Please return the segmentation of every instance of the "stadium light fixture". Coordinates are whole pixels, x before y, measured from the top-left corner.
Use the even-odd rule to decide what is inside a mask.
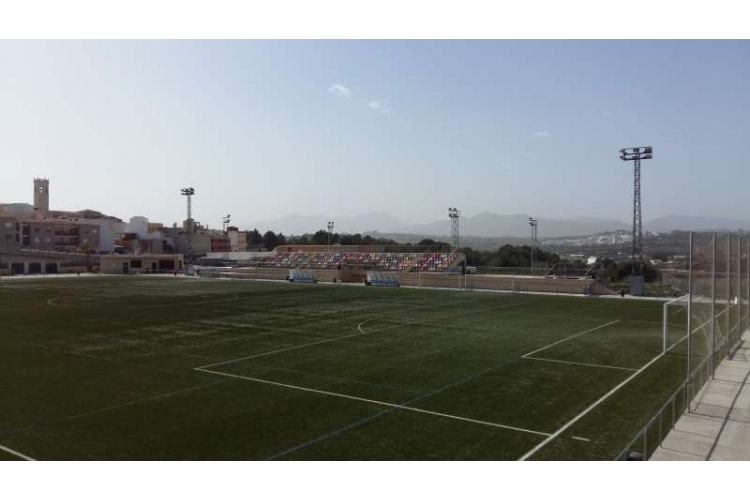
[[[188,241],[186,253],[186,262],[192,263],[192,235],[194,227],[192,216],[192,208],[191,203],[192,197],[195,193],[195,189],[192,187],[181,188],[181,195],[186,196],[187,200],[187,225]]]
[[[331,242],[331,238],[335,223],[334,221],[328,221],[327,225],[328,235],[328,246],[330,247]]]
[[[224,249],[224,260],[228,259],[228,234],[227,236],[228,224],[230,223],[231,215],[228,215],[222,218],[222,222],[223,226],[222,227],[224,239],[223,243]]]
[[[653,159],[653,148],[650,146],[642,147],[630,147],[620,149],[620,159],[624,161],[633,161],[634,165],[633,213],[632,248],[631,295],[642,295],[644,286],[643,269],[642,217],[641,196],[641,177],[640,160]]]
[[[536,249],[537,234],[538,220],[532,217],[528,217],[529,224],[531,229],[531,243],[530,274],[534,274],[535,247]]]
[[[459,209],[454,207],[448,207],[448,214],[451,221],[451,241],[454,253],[456,252],[459,246],[459,221],[461,214]]]
[[[187,219],[190,220],[192,219],[191,208],[191,197],[195,194],[195,190],[193,187],[181,188],[181,194],[187,197]]]

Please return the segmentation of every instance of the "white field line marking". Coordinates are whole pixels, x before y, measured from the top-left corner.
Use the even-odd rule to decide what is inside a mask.
[[[487,426],[522,432],[542,436],[552,436],[548,433],[542,432],[485,421],[453,415],[392,403],[375,400],[339,393],[304,387],[251,377],[216,371],[208,370],[201,368],[193,368],[196,370],[217,375],[229,377],[303,391],[324,395],[357,401],[409,411],[420,413]]]
[[[686,334],[680,338],[670,346],[667,348],[667,352],[672,350],[680,343],[689,336]],[[700,325],[696,327],[692,330],[691,334],[694,335],[700,330],[707,325],[713,320],[709,319]],[[720,313],[716,315],[716,319],[717,318],[729,310],[726,309]]]
[[[154,396],[116,405],[101,408],[82,413],[67,416],[12,430],[5,435],[12,435],[24,432],[41,427],[47,426],[51,424],[73,420],[124,408],[162,399],[171,397],[179,394],[193,391],[198,389],[205,388],[221,384],[223,382],[219,381],[186,388],[168,393],[159,394]]]
[[[66,306],[55,302],[60,299],[71,298],[75,297],[59,296],[48,299],[46,303],[51,306],[63,308],[69,308],[86,301],[91,299],[85,295],[77,300],[71,301],[72,306]],[[236,293],[226,293],[227,297],[200,301],[198,304],[202,305],[206,304],[240,300],[240,296]],[[153,303],[140,305],[139,307],[173,307],[173,304]],[[107,299],[118,299],[131,296],[133,296],[129,294],[108,295],[103,298]],[[176,296],[193,297],[195,294],[168,294],[166,295],[156,295],[152,297],[160,297],[167,296],[172,297]],[[210,295],[220,295],[218,293]],[[181,305],[190,305],[190,303]]]
[[[621,321],[618,319],[599,326],[582,331],[569,336],[550,344],[528,353],[521,356],[521,357],[526,358],[532,355],[547,349],[564,342],[576,337],[582,335],[607,327]]]
[[[336,382],[340,382],[345,379],[339,377],[329,376],[297,370],[266,365],[260,362],[253,366],[256,366],[270,370],[303,375],[309,377],[315,377]],[[350,378],[345,380],[351,383],[384,389],[398,390],[398,391],[415,393],[419,395],[425,395],[424,391],[419,389],[414,388],[393,386],[389,385],[372,383],[357,379]]]
[[[665,353],[661,353],[650,361],[611,390],[592,404],[578,415],[573,418],[519,459],[519,461],[525,461],[550,442],[555,439],[566,430],[615,393],[635,378],[662,357]]]
[[[362,326],[367,323],[375,320],[377,318],[373,318],[366,320],[359,323],[356,328],[361,334],[365,334],[364,330],[362,330]]]
[[[590,442],[590,439],[578,436],[572,436],[572,439],[585,442]]]
[[[21,458],[27,461],[35,461],[37,460],[21,453],[11,449],[2,445],[0,445],[0,449],[20,458]]]
[[[343,339],[355,337],[387,329],[414,324],[415,322],[406,323],[391,325],[366,332],[358,329],[358,333],[335,337],[308,343],[274,350],[239,358],[223,361],[202,366],[195,368],[196,370],[229,364],[245,360],[257,358],[290,351],[312,346],[319,345]]]
[[[371,318],[362,322],[357,325],[357,333],[335,337],[309,343],[283,348],[248,356],[228,360],[205,365],[195,368],[196,370],[229,364],[250,359],[253,359],[279,353],[327,343],[348,338],[379,332],[381,331],[420,323],[420,319],[404,323],[389,325],[371,330],[366,332],[362,329],[362,325],[377,318]],[[469,314],[473,314],[525,304],[525,302],[519,302],[500,306],[462,313],[445,316],[443,319],[451,317]]]
[[[592,367],[614,369],[618,370],[631,371],[637,371],[637,369],[617,366],[597,364],[580,362],[557,359],[547,358],[543,358],[527,356],[523,356],[523,358],[533,360],[551,362],[563,364],[568,364],[585,366]]]
[[[80,356],[103,361],[110,363],[123,364],[141,368],[174,374],[184,374],[184,372],[144,364],[125,360],[112,358],[90,354],[85,352],[75,351],[38,343],[19,340],[17,342],[21,344],[64,353],[71,355]]]
[[[214,386],[220,384],[220,382],[213,382],[211,383],[203,384],[153,396],[120,404],[102,408],[61,418],[57,421],[65,421],[72,420],[107,412],[158,400],[172,397],[180,394],[187,393],[200,389]]]

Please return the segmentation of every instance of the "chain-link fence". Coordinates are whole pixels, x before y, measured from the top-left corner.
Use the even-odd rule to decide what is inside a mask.
[[[656,449],[683,411],[692,412],[694,401],[699,392],[714,375],[716,367],[721,361],[732,355],[740,344],[742,334],[750,324],[750,239],[740,233],[702,234],[690,233],[687,270],[672,277],[680,288],[689,292],[686,296],[664,304],[664,350],[685,357],[685,379],[664,405],[619,455],[616,459],[647,458]]]
[[[691,335],[686,338],[687,360],[686,379],[688,396],[691,401],[713,374],[716,367],[722,360],[731,355],[739,344],[742,332],[748,327],[748,317],[750,273],[749,239],[740,233],[730,234],[691,234],[691,245],[689,259],[690,312],[688,326]]]

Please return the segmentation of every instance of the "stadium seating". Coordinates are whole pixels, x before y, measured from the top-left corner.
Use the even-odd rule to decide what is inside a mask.
[[[397,253],[370,251],[366,248],[346,249],[339,249],[331,251],[320,251],[320,247],[313,247],[313,251],[303,251],[301,246],[289,247],[279,247],[275,255],[257,260],[253,263],[259,267],[294,268],[332,270],[350,267],[364,267],[370,269],[384,271],[410,271],[441,272],[449,270],[456,263],[457,255],[449,252],[435,253]]]

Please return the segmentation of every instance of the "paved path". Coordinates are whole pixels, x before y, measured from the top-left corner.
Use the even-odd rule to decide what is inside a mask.
[[[715,379],[710,381],[694,402],[693,411],[682,416],[649,460],[724,460],[731,461],[750,460],[750,332],[745,332],[742,343],[732,359],[726,359],[716,369]]]

